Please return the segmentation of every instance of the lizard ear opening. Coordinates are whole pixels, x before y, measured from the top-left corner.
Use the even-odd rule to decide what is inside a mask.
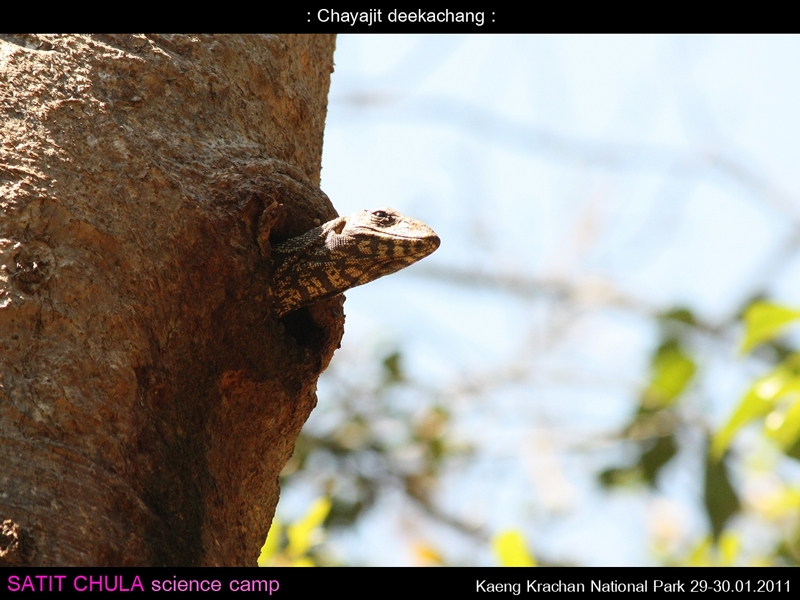
[[[346,225],[346,220],[341,218],[341,222],[336,225],[333,229],[333,231],[337,234],[341,234],[344,229]]]

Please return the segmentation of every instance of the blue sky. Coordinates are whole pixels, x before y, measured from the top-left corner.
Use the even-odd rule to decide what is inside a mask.
[[[494,532],[509,527],[522,528],[537,554],[585,565],[653,565],[652,539],[662,534],[683,548],[706,530],[698,504],[701,466],[688,450],[663,472],[657,491],[604,493],[593,475],[625,454],[609,437],[625,423],[646,380],[649,355],[657,341],[652,312],[686,304],[711,324],[728,320],[754,292],[763,291],[788,304],[799,305],[800,270],[794,233],[800,221],[800,69],[800,36],[347,36],[338,37],[324,145],[322,186],[341,214],[389,205],[432,226],[442,238],[441,249],[422,263],[346,294],[346,335],[331,370],[363,378],[383,348],[400,347],[413,378],[439,391],[454,414],[454,436],[476,445],[476,457],[444,477],[438,497],[445,508]],[[414,564],[412,545],[428,535],[452,564],[495,564],[490,551],[427,522],[396,495],[388,494],[358,530],[331,542],[349,562],[386,565]],[[687,397],[687,410],[707,415],[714,425],[725,419],[758,367],[735,356],[736,338],[697,344],[706,376]],[[444,270],[499,275],[531,284],[520,293],[490,286],[456,285],[436,275]],[[300,486],[286,490],[278,512],[292,519],[318,491]],[[326,380],[322,376],[319,405],[308,426],[326,418]],[[770,537],[761,532],[747,538],[753,553]],[[423,395],[403,401],[425,403]]]

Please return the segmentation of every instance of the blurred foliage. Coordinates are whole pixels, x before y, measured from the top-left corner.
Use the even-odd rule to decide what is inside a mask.
[[[800,354],[792,354],[785,360],[766,375],[757,379],[744,395],[731,418],[715,435],[712,445],[712,453],[717,459],[721,456],[738,430],[755,420],[768,415],[766,427],[769,436],[781,441],[784,450],[792,446],[797,439],[798,430],[795,416],[798,396],[800,389]],[[785,410],[781,411],[777,403],[784,399],[790,401]]]
[[[640,394],[636,412],[624,430],[622,437],[632,442],[636,449],[633,462],[627,466],[608,468],[599,474],[600,484],[607,488],[623,485],[632,485],[642,481],[652,488],[656,486],[658,476],[661,470],[676,454],[678,450],[675,435],[682,425],[680,415],[673,406],[677,400],[689,388],[698,367],[685,348],[687,334],[697,321],[687,308],[679,308],[659,316],[661,342],[653,354],[648,384]]]
[[[412,542],[412,548],[415,564],[419,566],[442,566],[446,564],[446,561],[440,551],[431,544],[421,541]]]
[[[704,537],[690,553],[685,562],[685,566],[731,566],[735,565],[741,551],[742,543],[740,535],[730,532],[726,532],[716,542],[710,537]]]
[[[652,373],[650,382],[642,397],[641,405],[646,408],[655,409],[667,407],[684,391],[696,373],[696,366],[694,362],[680,347],[678,340],[668,339],[658,348],[652,360]]]
[[[727,468],[725,462],[709,454],[706,458],[706,465],[704,481],[704,503],[711,527],[713,540],[719,540],[725,525],[730,518],[741,510],[741,505],[730,481]]]
[[[786,523],[782,538],[771,554],[749,560],[749,564],[798,564],[800,497],[793,488],[782,488],[766,500],[744,504],[731,477],[729,462],[747,459],[731,446],[746,426],[762,420],[762,439],[770,441],[789,458],[800,459],[800,355],[783,341],[775,339],[800,317],[800,311],[756,298],[742,313],[744,329],[740,350],[745,354],[760,345],[769,345],[772,351],[759,355],[770,365],[766,373],[751,383],[727,420],[709,436],[703,479],[703,504],[711,533],[686,553],[664,558],[668,564],[704,565],[732,565],[741,559],[742,537],[731,528],[737,518],[746,514],[768,521]],[[680,452],[677,440],[691,438],[694,431],[711,429],[697,421],[697,414],[682,407],[682,401],[692,393],[692,383],[698,376],[698,365],[692,357],[692,346],[698,335],[718,332],[699,322],[685,307],[660,315],[661,343],[653,353],[649,381],[639,399],[638,409],[619,438],[634,443],[633,461],[625,466],[608,468],[599,474],[599,482],[608,489],[642,483],[653,489],[657,489],[659,472]]]
[[[773,339],[787,327],[800,318],[800,310],[793,309],[764,301],[755,301],[747,309],[744,315],[745,334],[740,347],[741,353],[746,353],[762,343]]]
[[[406,376],[401,352],[393,349],[379,360],[380,372],[372,386],[342,387],[340,402],[345,409],[340,420],[330,429],[322,433],[304,430],[298,438],[294,454],[282,473],[282,485],[298,478],[311,477],[321,492],[330,498],[330,509],[324,522],[325,528],[338,529],[352,527],[374,506],[382,494],[390,490],[399,490],[432,518],[470,534],[476,533],[475,527],[448,516],[437,507],[433,499],[433,493],[445,464],[467,456],[471,451],[469,446],[457,443],[449,437],[451,415],[445,407],[434,403],[421,410],[405,409],[392,400],[398,395],[414,390],[414,385]],[[421,539],[413,543],[412,554],[418,564],[444,564],[444,560],[434,546]]]
[[[514,530],[499,533],[492,539],[492,546],[501,566],[537,566],[536,561],[532,554],[528,551],[523,534],[520,531]]]
[[[270,530],[257,562],[259,566],[315,566],[322,564],[313,552],[315,546],[321,543],[324,539],[324,532],[322,526],[330,511],[331,503],[327,498],[319,498],[311,506],[305,516],[291,524],[284,526],[277,517],[273,521]]]
[[[645,382],[640,386],[630,418],[615,436],[628,458],[597,473],[604,490],[622,489],[658,495],[662,472],[681,455],[702,453],[698,499],[707,518],[708,532],[689,545],[654,544],[654,554],[661,563],[675,565],[800,564],[800,488],[783,482],[772,462],[753,475],[747,462],[763,462],[764,443],[789,460],[800,460],[800,354],[781,336],[800,316],[800,311],[760,299],[753,300],[729,325],[710,327],[684,306],[655,316],[659,331]],[[506,566],[534,566],[538,562],[526,544],[522,527],[493,534],[447,513],[437,503],[437,490],[445,470],[463,463],[473,452],[469,444],[453,439],[452,416],[439,391],[421,386],[406,374],[402,352],[396,348],[378,358],[372,384],[341,382],[335,393],[341,411],[325,431],[304,431],[298,440],[294,456],[283,472],[284,483],[300,478],[312,483],[323,497],[305,515],[288,527],[275,519],[258,564],[306,565],[331,564],[317,549],[327,530],[354,527],[388,491],[400,492],[431,519],[491,549],[499,564]],[[697,407],[704,374],[702,340],[743,324],[740,361],[750,360],[761,369],[725,420],[715,427]],[[747,552],[738,524],[744,516],[775,528],[779,539],[769,551]],[[450,565],[438,541],[418,535],[409,541],[410,555],[418,565]],[[768,491],[742,495],[742,473],[769,482]],[[756,433],[763,444],[739,443],[746,432]],[[416,404],[396,401],[410,394],[425,400]]]

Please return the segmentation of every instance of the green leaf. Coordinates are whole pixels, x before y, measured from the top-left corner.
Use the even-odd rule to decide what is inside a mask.
[[[502,566],[537,566],[535,558],[528,552],[522,533],[516,530],[510,530],[497,535],[493,540],[492,545],[494,550]]]
[[[800,440],[798,440],[790,447],[784,450],[785,454],[790,457],[796,460],[800,461]]]
[[[300,520],[288,526],[287,531],[288,542],[287,553],[290,557],[299,557],[306,554],[315,543],[319,528],[325,520],[330,510],[331,502],[328,498],[323,498],[318,499],[314,502],[306,515]]]
[[[772,395],[765,398],[758,393],[758,389],[767,390],[763,385],[760,389],[758,381],[748,391],[742,399],[735,412],[724,426],[714,434],[711,446],[711,454],[716,460],[720,459],[727,449],[736,433],[743,427],[749,423],[769,413],[774,405],[774,399]]]
[[[692,551],[687,560],[687,566],[709,566],[713,565],[713,559],[712,555],[713,547],[713,543],[710,537],[704,537]]]
[[[669,341],[662,345],[653,357],[651,382],[645,391],[642,404],[648,408],[661,408],[670,405],[686,388],[696,372],[696,365],[689,356],[684,353],[676,341]]]
[[[331,510],[327,518],[328,527],[351,527],[354,523],[361,515],[363,510],[367,507],[367,503],[361,499],[355,500],[345,499],[335,496],[332,499]],[[357,490],[359,496],[363,495],[362,490]]]
[[[793,309],[764,301],[757,301],[749,306],[744,315],[745,329],[745,336],[739,351],[744,354],[760,344],[774,338],[793,322],[800,319],[800,310]]]
[[[664,321],[673,321],[692,326],[696,325],[697,322],[693,314],[690,309],[683,307],[678,307],[658,315],[659,320]]]
[[[274,518],[271,525],[268,535],[259,555],[257,563],[260,568],[268,565],[270,560],[277,554],[279,548],[282,529],[282,525],[278,518]]]
[[[640,461],[643,477],[651,487],[655,485],[655,481],[658,474],[661,469],[677,452],[677,447],[675,443],[674,436],[670,435],[657,438],[651,448],[641,455]]]
[[[724,454],[735,434],[744,426],[753,421],[770,413],[779,399],[790,393],[800,393],[800,354],[794,354],[769,373],[755,382],[743,397],[734,413],[727,423],[714,435],[711,448],[711,455],[718,460]]]
[[[741,536],[734,532],[727,531],[721,535],[718,543],[719,563],[722,566],[732,566],[741,553],[742,545],[742,541]]]
[[[384,372],[384,384],[392,384],[402,382],[405,378],[402,367],[402,355],[398,350],[388,355],[382,360],[382,364]]]
[[[610,468],[603,471],[599,475],[599,481],[602,486],[607,489],[614,487],[631,487],[639,483],[641,479],[641,473],[639,467],[626,467],[624,468]]]
[[[725,462],[717,459],[709,453],[706,460],[705,487],[704,500],[707,513],[711,525],[713,538],[717,540],[722,532],[727,521],[740,510],[740,504],[737,496],[730,482]]]
[[[738,534],[727,531],[722,533],[715,544],[710,536],[704,537],[690,554],[687,559],[687,566],[729,566],[733,565],[741,553],[742,541]]]
[[[777,442],[777,443],[784,452],[790,451],[800,439],[800,401],[796,401],[783,411],[776,410],[769,414],[765,421],[765,429],[766,435]]]

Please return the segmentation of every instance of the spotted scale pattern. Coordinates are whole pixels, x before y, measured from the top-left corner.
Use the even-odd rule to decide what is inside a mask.
[[[301,235],[276,245],[272,250],[273,285],[272,289],[276,315],[281,316],[311,303],[340,294],[347,290],[395,272],[429,255],[439,247],[440,239],[432,229],[423,223],[405,216],[390,208],[367,210],[332,220]]]

